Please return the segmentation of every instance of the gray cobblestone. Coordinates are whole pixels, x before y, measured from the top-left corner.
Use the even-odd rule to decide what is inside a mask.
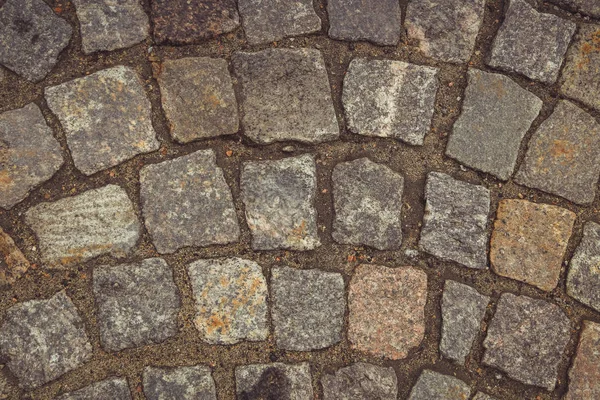
[[[209,367],[202,365],[172,368],[166,368],[148,367],[144,370],[143,379],[143,388],[144,394],[148,400],[217,400],[215,384]]]

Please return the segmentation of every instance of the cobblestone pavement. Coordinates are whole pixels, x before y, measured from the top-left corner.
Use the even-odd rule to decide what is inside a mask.
[[[0,0],[0,399],[322,399],[501,400],[600,399],[600,200],[597,189],[600,173],[600,2],[593,0]]]

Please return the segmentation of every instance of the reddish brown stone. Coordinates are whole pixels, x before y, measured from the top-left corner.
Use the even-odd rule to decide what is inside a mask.
[[[9,236],[0,228],[0,286],[8,285],[12,284],[26,272],[31,265],[20,250],[15,244],[12,238]]]
[[[600,353],[598,350],[600,347],[600,324],[589,321],[584,321],[581,336],[574,361],[569,374],[569,389],[567,394],[564,399],[567,400],[592,399],[596,399],[600,398]]]

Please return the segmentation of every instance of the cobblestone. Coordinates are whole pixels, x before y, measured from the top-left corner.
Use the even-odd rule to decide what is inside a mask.
[[[358,362],[347,367],[341,368],[336,371],[334,375],[325,375],[322,380],[323,392],[323,400],[348,400],[363,399],[368,400],[372,399],[385,400],[396,400],[398,395],[397,378],[394,369],[390,367],[382,367],[366,363]]]
[[[584,224],[583,237],[574,254],[569,265],[566,286],[567,294],[581,302],[599,311],[600,311],[600,271],[597,266],[600,264],[600,225],[591,221]]]
[[[600,325],[590,321],[583,321],[583,326],[575,358],[573,363],[569,372],[569,390],[564,399],[566,400],[587,399],[591,399],[600,397],[600,354],[598,351],[600,344]]]
[[[464,400],[469,398],[471,394],[471,390],[467,384],[459,379],[451,376],[442,374],[428,370],[424,370],[419,377],[409,396],[409,400],[429,400],[433,399],[440,400]]]
[[[550,2],[574,11],[591,16],[596,18],[600,18],[600,4],[595,0],[550,0]]]
[[[89,400],[94,399],[131,400],[132,398],[127,381],[123,378],[111,378],[92,384],[74,392],[63,395],[57,398],[57,400]]]
[[[313,400],[313,393],[309,363],[290,364],[278,363],[271,364],[257,364],[237,367],[235,371],[237,398],[244,399],[258,399],[265,398],[298,400]]]
[[[30,263],[20,250],[15,244],[13,239],[0,228],[0,286],[13,285],[30,267]]]
[[[194,400],[198,399],[205,400],[217,400],[215,384],[209,367],[202,365],[193,366],[174,368],[163,368],[149,367],[144,370],[143,379],[143,389],[145,397],[149,400]]]

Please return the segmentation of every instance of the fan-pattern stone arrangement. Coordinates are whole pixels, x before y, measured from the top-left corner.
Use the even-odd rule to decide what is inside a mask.
[[[0,399],[125,400],[249,399],[575,400],[600,398],[600,200],[596,194],[600,176],[600,2],[589,0],[0,0]]]

